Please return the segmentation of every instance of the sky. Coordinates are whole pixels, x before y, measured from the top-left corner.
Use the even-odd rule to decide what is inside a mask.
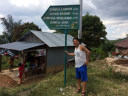
[[[128,0],[83,0],[83,9],[82,13],[83,17],[88,11],[90,15],[94,15],[98,16],[106,27],[107,35],[106,37],[110,40],[114,40],[119,38],[123,38],[127,36],[125,35],[128,34]],[[45,24],[41,19],[42,14],[43,15],[50,5],[74,5],[79,4],[79,0],[0,0],[0,18],[5,17],[10,14],[13,17],[14,21],[22,20],[22,23],[29,22],[33,22],[37,25],[42,29],[42,31],[48,32],[52,32],[55,30],[49,30],[47,26]],[[1,35],[3,31],[3,27],[2,24],[0,24],[0,33]],[[0,22],[1,23],[1,20]]]

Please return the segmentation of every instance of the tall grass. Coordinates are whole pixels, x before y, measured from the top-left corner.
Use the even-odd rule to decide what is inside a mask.
[[[96,61],[88,64],[88,79],[86,91],[87,92],[87,96],[128,96],[128,81],[127,83],[128,77],[124,75],[123,75],[120,73],[116,73],[112,72],[110,68],[106,66],[105,62],[103,61]],[[14,88],[11,88],[4,90],[3,94],[6,90],[10,95],[8,96],[20,96],[22,93],[22,96],[80,96],[81,94],[82,93],[76,94],[74,93],[77,88],[77,85],[75,77],[75,68],[73,67],[67,69],[66,83],[66,87],[64,87],[64,71],[58,73],[54,75],[53,74],[49,74],[45,79],[40,82],[34,83],[36,84],[26,85],[22,85],[18,87]]]
[[[2,70],[10,69],[9,68],[9,61],[10,57],[8,56],[2,56]],[[14,59],[14,64],[16,67],[21,60],[20,58],[16,58],[18,59]]]
[[[4,89],[6,88],[0,88],[0,96],[9,96],[11,95],[7,92],[8,91]]]

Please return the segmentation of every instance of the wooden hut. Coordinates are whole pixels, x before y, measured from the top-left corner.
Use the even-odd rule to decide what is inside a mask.
[[[116,52],[122,55],[123,56],[128,56],[128,38],[126,39],[125,39],[121,41],[114,44],[116,48]]]
[[[42,66],[42,65],[45,61],[46,67],[45,65],[45,70],[46,72],[57,71],[63,68],[64,64],[64,52],[65,40],[65,36],[64,34],[52,33],[38,31],[32,30],[31,30],[28,32],[19,39],[19,41],[5,44],[1,44],[0,47],[1,48],[9,49],[14,50],[16,50],[22,53],[22,55],[28,59],[28,61],[33,62],[34,62],[35,58],[37,59],[39,63],[38,66]],[[73,52],[74,50],[73,43],[72,41],[73,37],[69,35],[67,37],[67,50],[70,50],[68,51]],[[67,55],[67,59],[70,59],[74,57],[68,56]]]

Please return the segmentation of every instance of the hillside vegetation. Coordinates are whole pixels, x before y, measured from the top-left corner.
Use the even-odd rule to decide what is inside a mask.
[[[67,78],[66,87],[64,87],[64,73],[63,71],[53,75],[54,74],[50,74],[45,78],[39,82],[36,82],[31,84],[21,85],[16,87],[8,88],[1,88],[0,92],[0,96],[38,96],[81,96],[81,94],[76,94],[74,93],[77,87],[76,82],[75,75],[75,71],[74,67],[67,69]],[[88,77],[87,92],[87,96],[128,96],[128,77],[123,75],[120,73],[116,73],[112,72],[112,68],[108,67],[107,66],[104,60],[97,60],[99,61],[91,62],[88,65]]]

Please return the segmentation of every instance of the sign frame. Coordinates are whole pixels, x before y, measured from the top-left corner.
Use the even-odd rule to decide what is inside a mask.
[[[80,18],[82,18],[80,17],[80,12],[81,10],[80,10],[80,7],[81,5],[78,4],[77,5],[56,5],[56,6],[49,6],[49,8],[46,11],[41,18],[50,30],[51,29],[51,30],[57,30],[57,29],[60,30],[65,33],[65,51],[67,51],[67,35],[69,31],[74,30],[76,29],[79,30],[80,27]],[[50,8],[52,8],[52,7],[63,7],[61,10],[63,9],[64,10],[63,8],[65,7],[71,7],[69,9],[67,8],[67,10],[71,10],[72,9],[72,15],[71,15],[71,12],[69,11],[69,13],[65,13],[65,14],[63,14],[63,16],[61,18],[64,19],[64,20],[60,20],[60,21],[65,21],[65,19],[68,19],[68,22],[70,19],[73,19],[72,22],[70,22],[70,24],[68,25],[69,27],[59,27],[59,24],[61,25],[62,23],[60,23],[58,24],[58,27],[54,26],[51,27],[50,23],[48,23],[49,21],[48,21],[44,19],[44,17],[46,14],[49,14],[47,12],[49,12],[50,13],[49,10]],[[67,61],[67,55],[66,52],[65,52],[65,59],[64,59],[64,86],[66,86],[66,63],[68,63],[66,62]],[[63,17],[66,16],[66,14],[67,14],[68,17],[68,14],[71,15],[70,17],[67,18],[65,17]],[[51,19],[57,19],[56,17],[52,17]],[[59,15],[60,13],[58,13],[57,12],[53,14],[56,14],[56,15],[58,14]],[[76,7],[76,9],[73,8],[72,6],[75,6]],[[76,15],[76,17],[73,18],[73,17],[71,18],[71,16],[75,16]],[[50,17],[46,19],[50,19]],[[60,9],[58,9],[59,11],[60,12]],[[67,12],[67,11],[64,11],[64,12]],[[73,24],[72,22],[74,22]],[[73,13],[73,12],[75,12]],[[52,9],[51,9],[52,10]],[[55,10],[55,9],[54,9]],[[65,9],[66,10],[66,9]],[[59,17],[58,17],[59,18]],[[69,18],[69,19],[68,19]],[[53,20],[54,21],[54,20]],[[73,21],[74,20],[74,21]],[[76,24],[76,25],[75,25]]]
[[[59,29],[57,30],[66,29],[71,29],[73,30],[78,29],[79,31],[79,26],[80,20],[79,22],[80,14],[80,5],[78,4],[76,5],[61,5],[49,6],[49,7],[46,11],[41,18],[47,26],[49,29],[54,30]],[[59,15],[62,13],[64,13],[67,12],[65,16],[63,15]],[[50,15],[50,11],[51,9],[51,14],[53,15]],[[66,24],[61,24],[63,23],[68,23]],[[52,8],[56,8],[57,9],[52,9]],[[60,11],[55,11],[55,10],[59,10]],[[62,20],[57,20],[57,19],[61,19]],[[69,19],[68,20],[68,21],[65,20]],[[58,15],[59,17],[56,16]],[[65,7],[65,11],[64,9]],[[68,12],[66,11],[68,10]],[[66,9],[67,7],[67,10]],[[54,13],[55,12],[57,13]],[[68,16],[70,17],[67,17]]]

